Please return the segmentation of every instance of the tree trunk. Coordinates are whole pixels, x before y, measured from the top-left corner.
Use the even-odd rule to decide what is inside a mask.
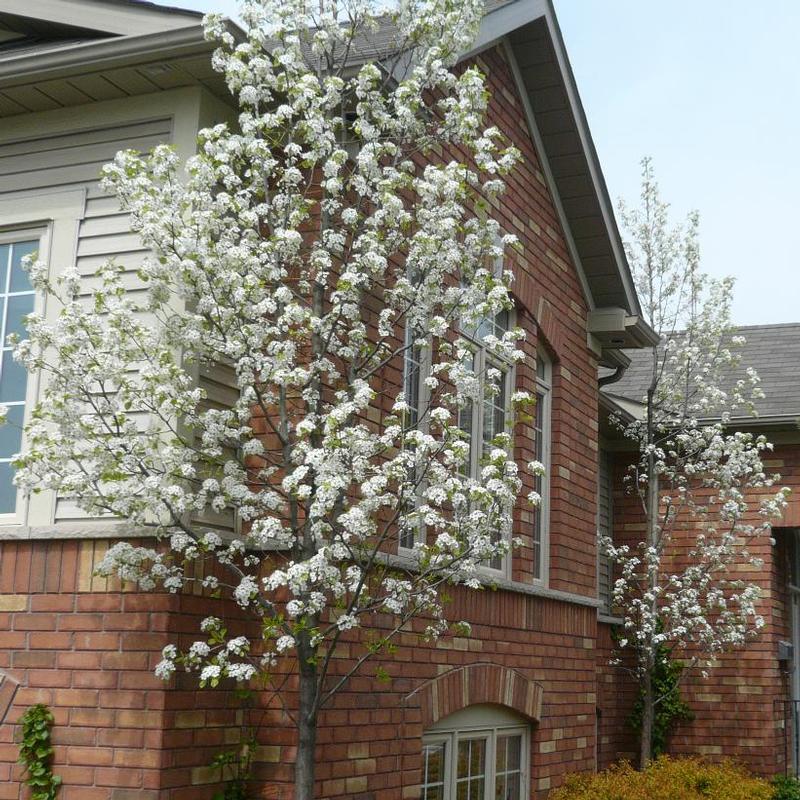
[[[294,800],[313,800],[315,796],[315,766],[317,727],[317,713],[316,709],[317,693],[317,667],[313,659],[316,654],[308,641],[306,636],[298,644],[299,674],[299,701],[297,725],[298,729],[298,744],[295,768],[295,777]]]
[[[648,765],[652,757],[652,740],[655,706],[654,701],[652,679],[652,671],[647,671],[643,676],[641,688],[642,690],[642,704],[640,754],[640,770],[644,770]]]
[[[652,739],[655,708],[652,679],[655,662],[655,651],[654,638],[657,634],[656,624],[652,621],[644,642],[644,671],[641,684],[643,703],[641,725],[640,760],[639,768],[643,770],[647,767],[652,757]],[[647,407],[647,437],[648,447],[647,470],[647,494],[646,498],[647,526],[646,541],[649,550],[658,552],[659,546],[658,518],[659,514],[659,483],[653,446],[655,437],[653,414],[655,388],[655,380],[648,390]],[[654,563],[648,559],[647,564],[648,572],[646,581],[647,589],[653,599],[649,601],[648,613],[653,621],[658,611],[654,591],[658,583],[658,568],[660,564],[657,558]]]

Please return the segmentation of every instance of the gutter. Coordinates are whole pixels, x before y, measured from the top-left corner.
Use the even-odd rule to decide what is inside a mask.
[[[787,429],[800,430],[800,415],[794,414],[786,414],[784,415],[752,416],[742,417],[731,417],[726,427],[747,428],[783,428]],[[697,421],[702,424],[715,424],[721,421],[719,418],[702,418]]]
[[[27,53],[0,59],[0,89],[56,77],[60,78],[94,69],[108,68],[129,62],[131,58],[160,60],[214,50],[218,44],[206,40],[203,27],[199,25],[143,35],[113,37],[81,43],[47,52]],[[241,36],[241,30],[233,23],[227,20],[228,29],[235,36]]]

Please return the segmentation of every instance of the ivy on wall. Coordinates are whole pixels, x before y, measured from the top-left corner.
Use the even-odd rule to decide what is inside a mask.
[[[53,748],[51,742],[51,731],[54,720],[51,711],[43,704],[37,704],[27,709],[20,719],[22,734],[19,762],[24,768],[23,781],[32,791],[29,800],[55,800],[62,779],[52,773],[52,764]]]

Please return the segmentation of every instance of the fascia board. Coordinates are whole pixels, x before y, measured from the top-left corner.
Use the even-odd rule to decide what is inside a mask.
[[[599,165],[599,158],[591,135],[583,106],[580,100],[574,75],[567,54],[563,38],[551,0],[544,0],[547,8],[544,14],[553,44],[556,57],[564,83],[570,107],[575,119],[583,150],[586,156],[593,185],[599,201],[604,222],[629,303],[629,309],[632,314],[641,314],[641,309],[614,214],[613,207],[605,180]]]
[[[478,54],[482,51],[500,43],[515,30],[543,17],[546,22],[567,96],[590,172],[590,176],[601,210],[604,223],[628,301],[628,311],[634,315],[641,315],[641,309],[617,225],[612,204],[599,162],[563,39],[551,0],[519,0],[504,5],[485,16],[473,47],[462,56],[462,60]],[[548,167],[544,170],[567,237],[567,243],[578,272],[589,307],[593,309],[595,305],[587,278],[577,255],[577,249],[569,234],[569,225],[563,225],[565,216],[554,181]],[[506,48],[525,107],[526,117],[539,154],[546,162],[546,155],[524,87],[524,80],[513,56],[513,49],[506,43]],[[642,329],[644,340],[652,339],[651,331]]]
[[[150,55],[160,58],[168,58],[192,52],[212,51],[214,44],[206,41],[201,26],[195,26],[153,34],[117,37],[79,43],[72,46],[41,53],[25,53],[17,57],[11,57],[0,59],[0,88],[30,83],[34,81],[80,73],[94,69],[119,65]]]

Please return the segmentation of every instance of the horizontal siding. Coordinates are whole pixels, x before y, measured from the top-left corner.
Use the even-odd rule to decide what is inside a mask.
[[[101,170],[121,150],[130,149],[145,152],[157,145],[171,140],[172,123],[170,118],[157,119],[79,130],[0,143],[0,198],[13,196],[16,192],[38,191],[43,193],[81,187],[88,189],[85,216],[79,226],[76,265],[85,282],[86,293],[98,285],[97,270],[111,257],[126,270],[123,282],[132,293],[136,293],[137,283],[136,272],[146,254],[137,235],[130,232],[128,215],[121,212],[116,198],[105,195],[99,185]],[[68,498],[58,498],[54,522],[85,519],[85,514]],[[53,264],[55,269],[65,265]]]
[[[115,126],[4,143],[0,144],[0,197],[18,191],[49,188],[60,189],[70,186],[91,184],[98,182],[103,165],[109,162],[119,150],[130,149],[145,151],[171,138],[171,122],[168,118],[161,120]]]
[[[198,385],[205,393],[204,407],[217,409],[230,408],[235,404],[239,396],[239,392],[234,369],[230,366],[225,364],[213,364],[203,363],[198,370]],[[219,531],[222,534],[233,534],[236,530],[236,516],[233,509],[227,509],[222,512],[217,512],[210,508],[206,508],[204,512],[194,517],[193,521],[202,526]],[[226,453],[226,457],[234,457],[235,453],[232,449]]]

